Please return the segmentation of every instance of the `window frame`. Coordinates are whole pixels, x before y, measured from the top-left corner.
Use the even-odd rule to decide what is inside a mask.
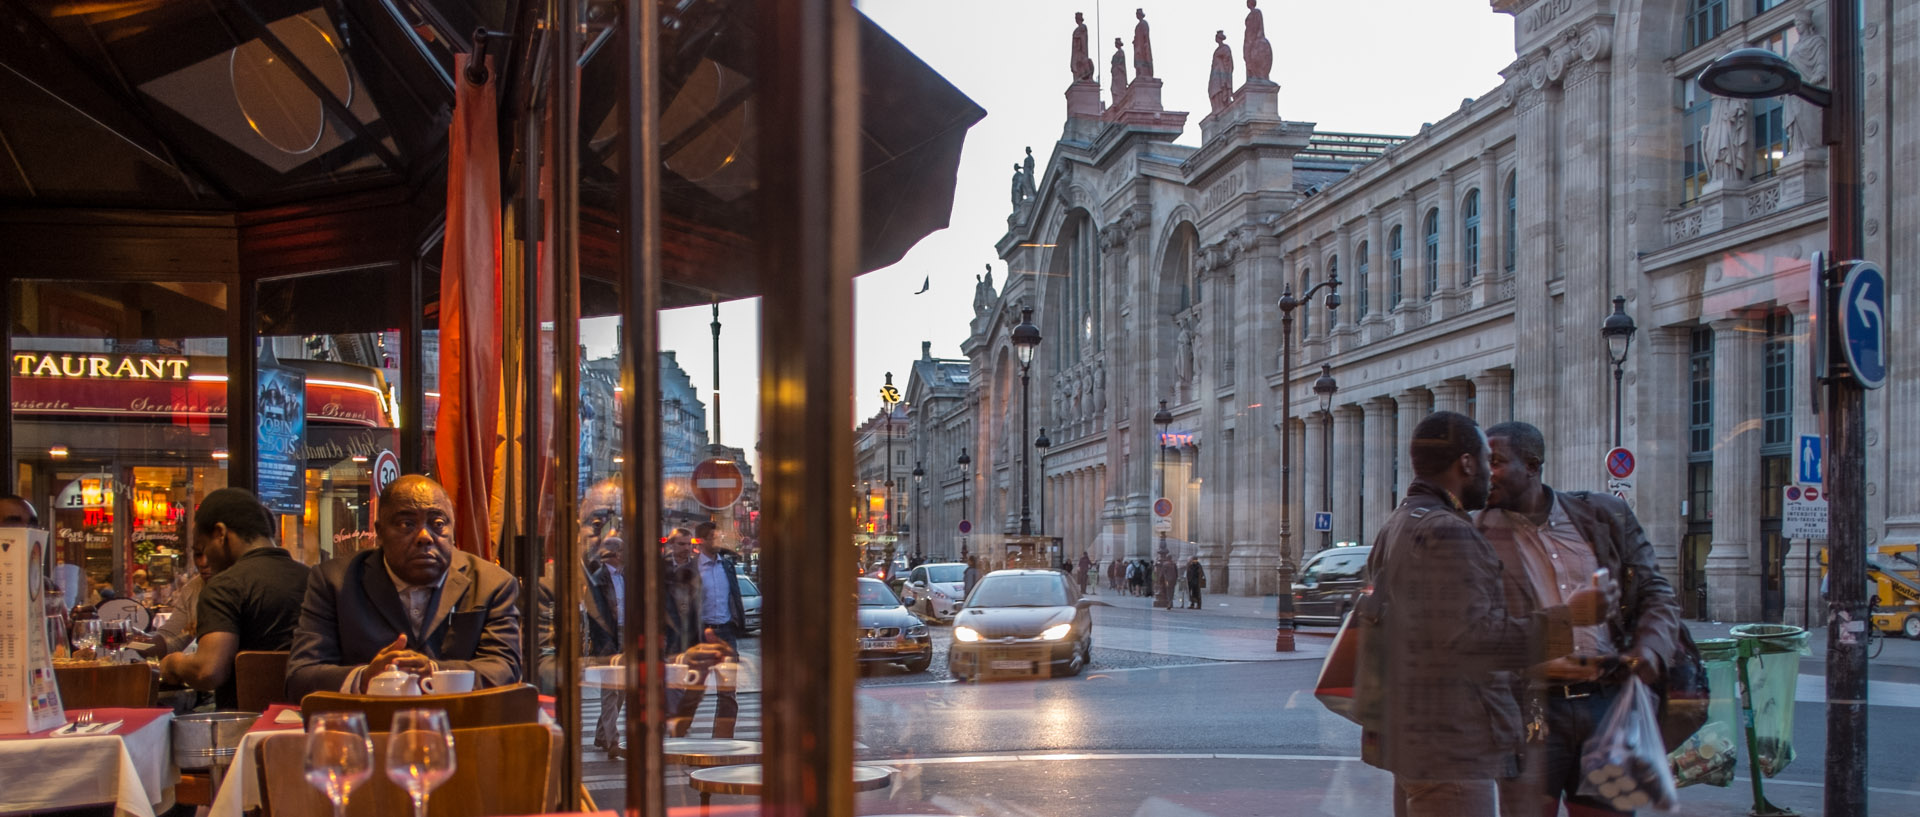
[[[1479,272],[1480,256],[1481,222],[1480,205],[1481,193],[1478,187],[1469,191],[1462,204],[1463,237],[1462,255],[1464,280],[1469,283],[1475,281]]]

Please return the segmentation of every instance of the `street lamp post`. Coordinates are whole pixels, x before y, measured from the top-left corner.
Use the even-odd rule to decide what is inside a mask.
[[[1167,445],[1166,435],[1173,418],[1163,398],[1159,403],[1159,409],[1153,416],[1152,421],[1159,430],[1158,447],[1158,465],[1160,485],[1156,502],[1166,499],[1166,487],[1165,456]],[[1163,528],[1159,533],[1159,542],[1158,555],[1165,555],[1168,551],[1166,544],[1166,532]]]
[[[894,532],[894,489],[895,485],[892,472],[893,462],[893,423],[895,408],[900,401],[901,395],[892,382],[892,372],[887,372],[881,394],[885,411],[886,460],[884,485],[886,489],[884,513],[886,520],[886,533],[891,537]]]
[[[1338,390],[1338,384],[1331,372],[1331,365],[1323,362],[1321,375],[1314,383],[1313,390],[1318,397],[1320,410],[1324,416],[1323,443],[1323,462],[1331,463],[1331,447],[1332,425],[1331,409],[1334,397]],[[1322,481],[1323,495],[1323,507],[1331,507],[1331,495],[1333,488],[1329,476]],[[1322,545],[1323,550],[1331,546],[1331,531],[1323,532]],[[1290,588],[1284,588],[1283,594],[1290,593]]]
[[[1039,329],[1031,323],[1032,307],[1022,306],[1022,322],[1013,329],[1011,339],[1021,365],[1021,439],[1031,439],[1028,429],[1029,413],[1028,404],[1030,371],[1031,363],[1042,338]],[[1020,535],[1025,536],[1031,535],[1031,523],[1028,498],[1030,479],[1027,454],[1023,445],[1021,456],[1021,498]]]
[[[1044,427],[1041,427],[1039,437],[1034,441],[1034,445],[1039,451],[1041,469],[1042,473],[1039,490],[1039,533],[1045,536],[1045,521],[1047,517],[1045,499],[1045,488],[1046,480],[1045,459],[1051,444]]]
[[[1632,318],[1624,310],[1625,296],[1616,295],[1613,299],[1614,311],[1604,320],[1601,332],[1607,344],[1608,356],[1612,366],[1614,384],[1613,395],[1614,410],[1613,427],[1613,447],[1620,448],[1622,437],[1622,390],[1623,368],[1631,342],[1637,328]]]
[[[1287,284],[1277,304],[1282,313],[1281,332],[1283,344],[1281,356],[1283,375],[1280,391],[1281,405],[1282,450],[1281,455],[1282,500],[1279,504],[1280,512],[1281,563],[1278,569],[1278,587],[1276,651],[1293,651],[1295,647],[1291,586],[1294,570],[1290,527],[1291,473],[1291,348],[1293,340],[1294,310],[1311,303],[1322,288],[1329,289],[1323,301],[1330,312],[1340,305],[1338,274],[1331,274],[1328,279],[1310,288],[1297,299]]]
[[[1789,61],[1766,49],[1738,49],[1711,63],[1699,76],[1699,85],[1710,94],[1749,99],[1794,95],[1824,109],[1823,142],[1829,147],[1827,228],[1830,245],[1826,266],[1820,270],[1822,302],[1813,310],[1824,317],[1826,359],[1815,364],[1826,372],[1826,489],[1830,498],[1828,536],[1829,568],[1827,663],[1827,753],[1823,793],[1824,813],[1833,817],[1859,817],[1867,812],[1867,687],[1865,639],[1860,637],[1860,625],[1871,626],[1866,608],[1866,508],[1864,386],[1855,379],[1843,353],[1837,309],[1853,308],[1839,302],[1839,291],[1853,263],[1864,255],[1860,174],[1863,100],[1860,10],[1855,2],[1828,2],[1832,89],[1808,85]],[[1763,801],[1758,775],[1753,776],[1756,814],[1765,808],[1781,811]]]
[[[925,472],[921,461],[916,461],[915,466],[911,474],[914,481],[915,490],[913,507],[917,509],[926,504],[923,496]],[[917,531],[914,536],[916,545],[915,556],[924,558],[923,548],[919,540]],[[919,524],[921,528],[925,528],[925,520],[921,520]]]
[[[966,536],[970,529],[970,515],[968,493],[970,478],[970,468],[971,460],[964,446],[956,461],[960,469],[962,478],[963,502],[962,518],[960,524],[961,543],[960,554],[962,561],[967,560],[969,556],[968,545]]]

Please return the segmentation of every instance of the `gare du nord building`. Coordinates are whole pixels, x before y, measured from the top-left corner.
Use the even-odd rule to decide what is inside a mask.
[[[938,416],[919,417],[918,458],[944,464],[934,530],[953,530],[962,500],[957,448],[973,448],[968,491],[976,533],[1019,529],[1020,367],[1008,336],[1028,304],[1046,340],[1032,362],[1032,421],[1053,443],[1034,475],[1047,507],[1038,528],[1099,560],[1150,557],[1158,549],[1149,514],[1163,453],[1175,558],[1199,555],[1217,592],[1274,593],[1282,557],[1281,503],[1287,505],[1293,563],[1333,542],[1370,542],[1412,476],[1404,455],[1413,423],[1435,408],[1466,412],[1485,425],[1516,418],[1540,426],[1549,444],[1543,477],[1554,488],[1607,490],[1602,458],[1612,445],[1614,371],[1600,329],[1617,295],[1639,329],[1624,361],[1622,444],[1638,455],[1627,493],[1690,616],[1802,622],[1809,586],[1818,605],[1819,561],[1807,568],[1807,542],[1781,539],[1782,487],[1793,482],[1798,435],[1821,433],[1812,402],[1808,300],[1810,259],[1827,245],[1825,160],[1817,112],[1792,101],[1710,99],[1691,80],[1713,58],[1745,45],[1776,49],[1817,81],[1827,76],[1825,6],[1785,0],[1493,0],[1493,11],[1514,17],[1516,54],[1501,83],[1407,138],[1339,134],[1281,116],[1272,84],[1245,80],[1244,48],[1234,47],[1231,100],[1200,119],[1200,146],[1177,145],[1187,114],[1160,110],[1158,80],[1132,79],[1113,103],[1085,81],[1069,86],[1069,114],[1028,199],[1017,201],[997,250],[1010,271],[998,289],[983,281],[965,350],[971,369],[966,396]],[[1920,131],[1912,105],[1920,63],[1920,7],[1867,0],[1864,25],[1866,254],[1899,281],[1920,261],[1920,209],[1913,205]],[[1889,383],[1867,396],[1869,550],[1920,540],[1920,339],[1909,297],[1893,284]],[[1282,382],[1280,294],[1303,291],[1337,273],[1342,304],[1330,314],[1320,300],[1295,312],[1292,382]],[[1339,385],[1328,417],[1312,388],[1326,364]],[[1291,435],[1291,493],[1282,495],[1282,434]],[[1162,399],[1173,418],[1164,433],[1152,421]],[[1331,512],[1332,531],[1312,531],[1316,511]]]

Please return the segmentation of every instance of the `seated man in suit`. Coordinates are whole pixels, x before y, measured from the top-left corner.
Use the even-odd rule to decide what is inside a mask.
[[[367,680],[393,667],[425,678],[438,669],[473,670],[477,689],[520,682],[520,614],[516,604],[517,582],[506,570],[471,553],[456,550],[452,503],[444,489],[428,477],[406,474],[381,493],[375,531],[379,547],[328,562],[312,571],[288,665],[287,692],[297,700],[313,691],[365,692]]]

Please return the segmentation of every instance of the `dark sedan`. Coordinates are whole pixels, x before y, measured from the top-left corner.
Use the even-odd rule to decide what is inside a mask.
[[[858,601],[856,631],[859,639],[859,659],[862,665],[896,662],[909,672],[923,672],[930,666],[932,658],[931,636],[924,621],[905,609],[889,588],[878,579],[860,578],[858,582]]]
[[[1091,659],[1092,617],[1073,582],[1062,572],[1049,569],[998,570],[980,579],[954,619],[953,641],[949,649],[949,671],[955,677],[962,680],[994,677],[1039,678],[1077,675]]]
[[[1370,584],[1367,563],[1371,550],[1371,545],[1335,547],[1320,551],[1307,559],[1292,586],[1293,602],[1296,624],[1340,625],[1361,591]]]

